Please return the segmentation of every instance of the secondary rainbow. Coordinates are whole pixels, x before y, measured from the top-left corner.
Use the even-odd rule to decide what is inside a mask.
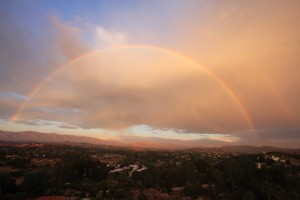
[[[33,98],[36,93],[41,89],[46,82],[65,68],[70,66],[88,57],[96,54],[100,54],[106,52],[121,49],[145,49],[154,50],[162,52],[178,57],[195,66],[200,68],[202,70],[220,85],[226,92],[229,96],[235,103],[242,114],[245,120],[251,129],[255,131],[255,127],[248,112],[246,108],[239,99],[223,80],[219,78],[216,74],[206,68],[190,58],[178,52],[163,48],[159,47],[143,45],[123,45],[125,46],[120,46],[108,48],[101,50],[95,50],[81,55],[59,67],[51,73],[42,81],[35,87],[33,89],[28,95],[28,100],[22,103],[12,117],[10,121],[13,122],[17,120],[22,112],[26,107],[27,103],[29,99]]]

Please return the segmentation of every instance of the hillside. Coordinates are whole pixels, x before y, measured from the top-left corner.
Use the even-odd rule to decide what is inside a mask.
[[[53,143],[62,143],[66,142],[77,143],[85,143],[101,145],[115,145],[112,142],[95,138],[83,136],[65,135],[53,133],[42,133],[30,131],[18,132],[16,132],[0,131],[0,140],[4,141],[17,142],[32,142]]]

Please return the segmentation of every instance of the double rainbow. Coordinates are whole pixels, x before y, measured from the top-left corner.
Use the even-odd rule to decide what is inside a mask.
[[[120,46],[99,50],[92,51],[81,55],[69,61],[63,65],[59,67],[52,72],[45,78],[27,95],[29,99],[33,98],[39,91],[47,81],[59,73],[64,69],[71,66],[76,63],[93,55],[98,54],[100,55],[106,52],[119,50],[122,49],[143,49],[154,50],[159,52],[168,54],[176,57],[182,59],[188,63],[203,70],[206,74],[220,85],[220,86],[228,95],[237,106],[248,125],[251,130],[255,130],[255,128],[248,111],[236,94],[232,91],[226,83],[214,73],[208,69],[186,56],[182,54],[175,51],[171,51],[171,50],[159,47],[143,45],[123,45],[125,46]],[[15,113],[11,118],[10,122],[14,122],[18,119],[22,112],[26,107],[28,100],[22,103],[18,108]]]

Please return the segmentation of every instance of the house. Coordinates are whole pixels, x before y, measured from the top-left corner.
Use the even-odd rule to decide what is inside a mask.
[[[255,164],[257,169],[261,169],[261,168],[266,166],[266,164],[265,163],[257,162]]]
[[[278,162],[280,158],[273,155],[272,154],[272,158],[271,156],[272,160],[273,160],[277,162]]]

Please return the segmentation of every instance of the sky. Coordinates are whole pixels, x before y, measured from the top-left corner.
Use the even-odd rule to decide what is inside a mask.
[[[190,145],[266,145],[295,148],[300,148],[300,58],[299,54],[300,50],[300,4],[298,0],[278,1],[257,1],[155,0],[151,1],[139,0],[84,1],[74,0],[45,0],[35,1],[1,0],[0,5],[0,129],[8,131],[31,131],[88,136],[127,143],[152,139],[158,143],[164,140],[185,142]]]

